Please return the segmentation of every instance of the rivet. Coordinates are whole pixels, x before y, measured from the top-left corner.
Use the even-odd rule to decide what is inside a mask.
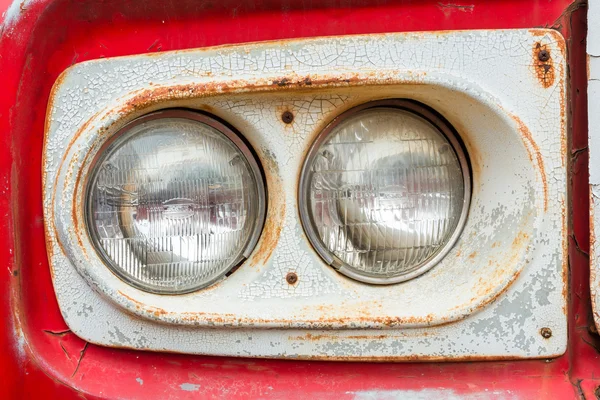
[[[544,327],[540,329],[540,332],[541,336],[546,339],[550,338],[552,336],[552,332],[550,328]]]
[[[549,60],[550,59],[550,55],[548,51],[546,50],[540,50],[538,54],[538,59],[543,62],[545,62]]]
[[[281,118],[284,123],[289,124],[293,122],[294,118],[294,116],[292,112],[288,111],[284,111],[282,114]]]
[[[289,272],[286,276],[286,280],[288,284],[293,285],[297,283],[298,279],[298,278],[297,274],[293,272]]]

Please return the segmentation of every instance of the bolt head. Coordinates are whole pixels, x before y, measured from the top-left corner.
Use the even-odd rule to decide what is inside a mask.
[[[297,274],[293,272],[289,272],[286,276],[286,280],[288,284],[293,285],[297,283],[298,279],[298,278]]]
[[[550,55],[548,51],[546,50],[541,50],[538,54],[538,59],[543,62],[545,62],[549,60],[550,59]]]
[[[281,118],[284,123],[289,124],[293,122],[294,118],[294,117],[293,113],[289,111],[285,111],[284,113],[283,111]]]
[[[552,332],[550,328],[544,327],[545,328],[541,328],[540,333],[543,338],[547,339],[551,337],[552,336]]]

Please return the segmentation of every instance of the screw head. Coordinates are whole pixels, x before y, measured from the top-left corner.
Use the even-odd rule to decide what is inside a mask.
[[[550,59],[550,55],[548,51],[546,50],[540,50],[538,54],[538,59],[543,62],[545,62],[549,60]]]
[[[289,124],[293,122],[294,118],[294,116],[292,112],[288,111],[284,111],[282,114],[281,118],[284,123]]]
[[[552,332],[550,328],[544,327],[540,329],[540,332],[541,336],[546,339],[550,338],[552,336]]]
[[[298,279],[298,277],[296,273],[294,272],[289,272],[286,276],[286,280],[288,284],[293,285],[297,283]]]

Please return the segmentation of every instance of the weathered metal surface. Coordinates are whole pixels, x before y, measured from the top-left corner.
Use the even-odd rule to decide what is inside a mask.
[[[493,357],[548,357],[563,354],[566,344],[566,220],[565,216],[566,184],[565,50],[561,35],[551,30],[396,34],[316,39],[246,45],[89,62],[74,66],[59,78],[52,94],[47,123],[44,172],[44,210],[54,284],[63,315],[72,330],[89,341],[114,346],[208,354],[303,358],[356,359],[467,359]],[[87,237],[83,215],[83,195],[88,168],[98,149],[121,125],[148,111],[181,105],[211,112],[233,124],[253,146],[265,169],[269,198],[268,223],[255,251],[236,273],[207,289],[181,296],[164,296],[138,291],[118,279],[100,261]],[[324,264],[305,240],[297,214],[298,173],[312,140],[333,117],[351,107],[377,98],[412,98],[434,107],[457,128],[471,158],[474,188],[469,218],[458,244],[433,270],[417,279],[398,285],[375,287],[348,280]],[[282,121],[284,111],[293,112],[293,122]],[[291,271],[298,276],[293,286],[285,278]],[[551,328],[551,338],[540,335],[541,328]],[[550,55],[541,62],[538,52],[543,50]],[[187,329],[168,324],[195,326]]]
[[[1,27],[0,53],[6,56],[0,58],[3,86],[0,96],[0,216],[0,235],[5,243],[0,249],[0,263],[5,275],[0,284],[5,297],[0,303],[0,314],[6,323],[0,328],[0,343],[4,351],[0,361],[0,392],[4,398],[55,398],[59,399],[104,398],[295,398],[350,399],[358,396],[401,397],[409,393],[422,398],[436,398],[452,395],[477,398],[594,398],[600,372],[600,357],[589,302],[587,144],[587,83],[585,55],[586,13],[585,1],[570,4],[570,0],[536,0],[521,2],[474,0],[468,3],[441,3],[436,0],[373,2],[354,0],[341,4],[293,1],[241,2],[215,2],[210,5],[197,0],[181,0],[176,2],[148,1],[141,8],[137,2],[37,0],[33,2],[16,1],[11,25]],[[571,158],[567,210],[571,224],[569,231],[570,254],[569,353],[550,362],[543,360],[464,363],[339,363],[240,359],[111,349],[91,344],[80,358],[85,342],[71,333],[56,336],[46,332],[67,330],[56,302],[48,265],[41,214],[41,159],[45,109],[50,89],[58,74],[74,62],[104,57],[272,39],[355,33],[491,28],[555,27],[567,38],[569,57],[569,104],[572,128],[568,150]],[[196,392],[181,388],[197,387]]]

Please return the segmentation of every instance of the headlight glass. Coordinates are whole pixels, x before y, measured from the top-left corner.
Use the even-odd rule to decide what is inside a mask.
[[[93,167],[91,177],[88,182],[87,211],[88,229],[95,247],[112,271],[131,285],[147,291],[159,293],[183,293],[211,285],[247,257],[255,245],[264,221],[265,205],[264,186],[259,168],[252,154],[240,138],[222,123],[203,114],[180,110],[157,112],[141,118],[124,128],[100,154]]]
[[[303,169],[300,186],[301,216],[310,241],[323,258],[345,275],[364,282],[384,284],[400,282],[416,276],[428,270],[444,256],[457,239],[465,221],[470,199],[470,180],[467,161],[460,144],[447,124],[426,108],[408,101],[397,100],[364,105],[345,113],[332,122],[318,138],[309,153]]]

